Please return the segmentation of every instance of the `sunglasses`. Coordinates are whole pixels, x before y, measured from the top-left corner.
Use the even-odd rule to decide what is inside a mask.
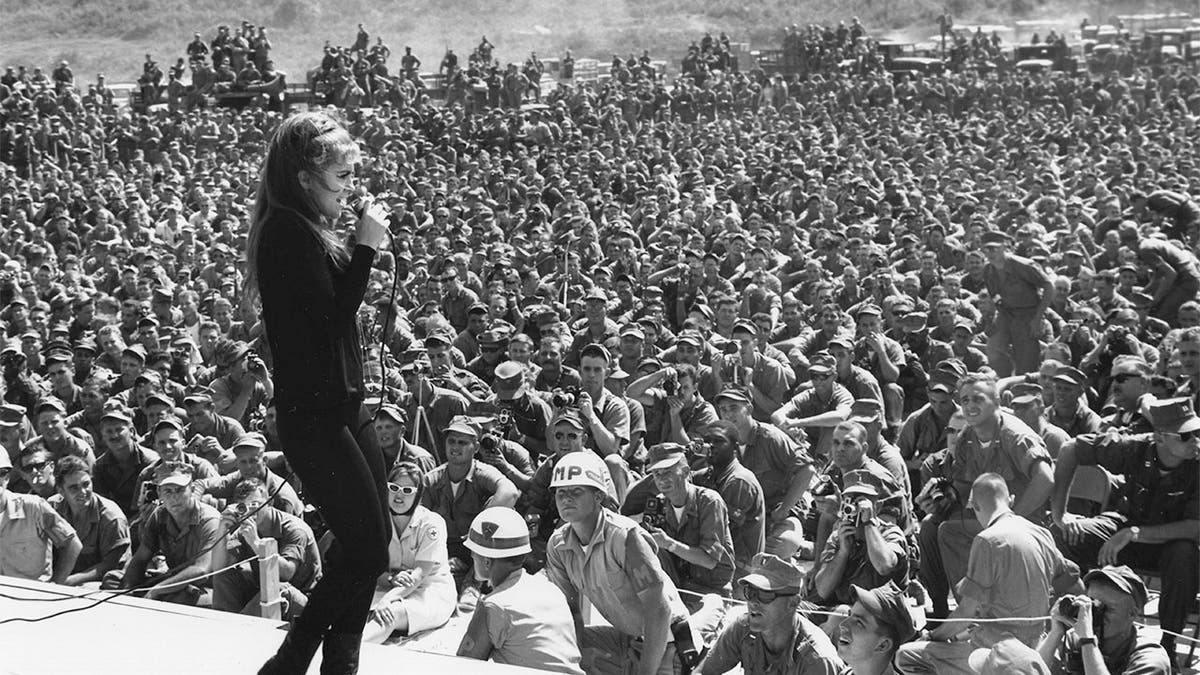
[[[12,469],[7,467],[3,468],[0,468],[0,478],[5,478],[11,473]]]
[[[394,483],[389,483],[388,486],[390,492],[394,494],[400,494],[407,497],[417,494],[418,488],[414,486],[401,486]]]
[[[569,433],[555,432],[554,437],[557,440],[569,439],[570,440],[576,440],[580,437],[578,433]]]
[[[1169,434],[1179,438],[1180,442],[1189,442],[1194,439],[1200,438],[1200,431],[1188,431],[1190,432],[1174,433]]]
[[[1134,379],[1143,379],[1143,375],[1136,373],[1122,373],[1113,377],[1114,382],[1119,383],[1123,383],[1129,380]]]
[[[26,472],[36,472],[41,471],[51,464],[47,459],[42,461],[27,464],[23,464],[22,467]]]
[[[744,594],[747,601],[762,604],[768,604],[781,597],[788,597],[796,595],[796,593],[786,592],[778,592],[764,591],[756,587],[746,584],[744,587]]]
[[[809,379],[816,381],[824,381],[829,379],[833,377],[833,373],[823,374],[811,374]]]

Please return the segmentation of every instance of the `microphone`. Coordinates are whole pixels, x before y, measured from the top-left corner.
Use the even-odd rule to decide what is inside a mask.
[[[356,217],[361,219],[364,215],[367,204],[365,192],[360,189],[355,191],[347,198],[345,206],[354,213]]]

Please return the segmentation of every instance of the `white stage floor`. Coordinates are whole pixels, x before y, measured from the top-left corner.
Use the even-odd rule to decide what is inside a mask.
[[[37,623],[16,622],[0,625],[0,675],[84,674],[89,675],[127,675],[145,673],[251,675],[273,653],[285,635],[279,622],[123,596],[87,611],[72,613]],[[541,672],[420,651],[411,647],[364,645],[359,672],[363,675],[407,673],[433,673],[514,675]],[[17,617],[36,618],[66,609],[84,607],[103,596],[78,598],[82,590],[0,576],[0,594],[12,597],[0,597],[0,620]],[[320,653],[308,672],[318,673]],[[62,598],[53,602],[36,600]]]

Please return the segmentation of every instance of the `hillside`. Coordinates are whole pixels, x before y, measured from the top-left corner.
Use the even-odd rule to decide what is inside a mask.
[[[948,8],[959,22],[1007,23],[1016,18],[1057,18],[1074,25],[1086,14],[1094,15],[1099,3],[1089,0],[849,0],[834,3],[817,0],[762,0],[752,3],[721,0],[460,0],[448,4],[425,0],[278,0],[244,1],[192,0],[186,4],[157,0],[43,0],[39,3],[5,0],[0,25],[0,63],[51,67],[66,58],[80,80],[91,81],[97,71],[105,72],[110,82],[134,81],[145,54],[151,53],[164,68],[179,55],[195,30],[209,40],[219,24],[239,25],[242,20],[269,27],[276,63],[294,77],[317,63],[324,40],[349,45],[360,21],[399,54],[410,44],[427,69],[435,69],[448,44],[464,57],[484,34],[497,46],[499,58],[520,61],[533,49],[544,55],[559,55],[568,47],[579,57],[607,58],[647,47],[655,57],[675,61],[689,42],[707,30],[727,32],[732,38],[761,46],[777,45],[781,28],[792,23],[834,22],[858,16],[871,30],[882,33],[911,28],[911,35],[923,38],[936,33],[935,17]],[[1114,3],[1105,2],[1106,12],[1115,12]],[[1150,3],[1128,3],[1133,10]]]

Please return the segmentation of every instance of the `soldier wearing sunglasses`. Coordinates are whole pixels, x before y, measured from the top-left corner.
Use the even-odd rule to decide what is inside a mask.
[[[1115,434],[1083,435],[1063,447],[1058,458],[1051,506],[1056,542],[1065,555],[1083,567],[1125,564],[1158,572],[1164,577],[1158,615],[1164,631],[1182,632],[1189,607],[1200,585],[1195,572],[1200,563],[1200,551],[1195,544],[1200,522],[1200,421],[1189,399],[1181,398],[1151,401],[1146,396],[1142,408],[1154,428],[1153,437]],[[1125,477],[1125,485],[1114,502],[1118,507],[1087,519],[1065,512],[1068,489],[1077,466],[1098,466]],[[1173,654],[1174,638],[1164,633],[1162,644]]]
[[[763,675],[770,673],[785,675],[815,674],[832,675],[844,672],[846,667],[828,636],[801,614],[801,601],[799,593],[804,581],[804,573],[793,564],[768,553],[760,553],[753,558],[750,573],[739,582],[747,602],[747,612],[733,620],[724,627],[697,670],[703,675],[715,675],[728,672],[740,664],[745,675]]]

